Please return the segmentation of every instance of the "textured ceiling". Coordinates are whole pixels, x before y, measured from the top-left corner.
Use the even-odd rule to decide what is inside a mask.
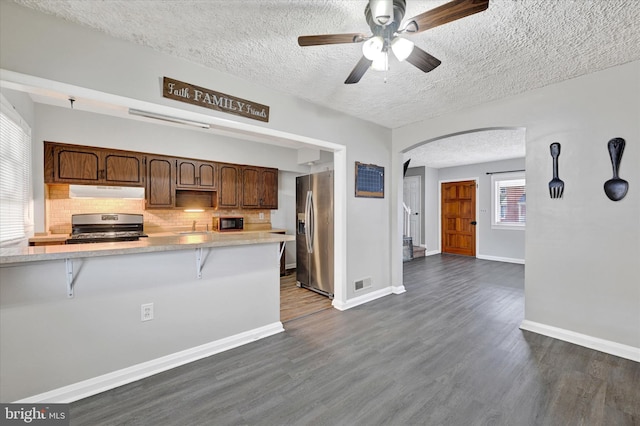
[[[13,0],[18,4],[99,30],[112,36],[146,46],[307,100],[355,117],[393,128],[516,94],[627,62],[640,59],[640,2],[636,0],[491,0],[488,10],[409,37],[420,47],[443,62],[437,69],[426,74],[409,64],[390,58],[390,70],[386,73],[369,70],[358,84],[344,85],[344,81],[362,55],[360,44],[299,47],[296,39],[300,35],[361,32],[370,33],[364,17],[365,0],[108,0]],[[442,150],[453,145],[442,141],[411,152],[412,164],[441,167],[510,158],[515,151],[524,154],[524,139],[508,131],[461,135],[455,138],[455,154],[460,157],[457,163],[448,160]],[[407,0],[405,19],[444,4],[447,0]]]
[[[344,81],[361,56],[361,44],[302,47],[297,46],[297,35],[355,32],[370,33],[364,17],[365,0],[246,0],[242,1],[194,0],[15,0],[19,4],[100,30],[115,37],[127,40],[216,69],[351,115],[392,128],[515,94],[640,58],[640,5],[638,0],[491,0],[488,10],[409,37],[418,45],[442,61],[442,65],[426,75],[407,62],[400,63],[390,58],[390,70],[386,73],[369,70],[358,84],[344,85]],[[447,2],[442,0],[407,0],[405,19]]]
[[[480,131],[456,135],[430,142],[405,153],[402,162],[410,160],[410,167],[425,166],[432,168],[441,168],[503,160],[525,157],[525,129],[520,128],[516,129],[499,129]]]

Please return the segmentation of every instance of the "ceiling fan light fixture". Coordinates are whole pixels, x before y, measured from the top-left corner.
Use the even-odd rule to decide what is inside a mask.
[[[413,50],[414,46],[414,42],[400,37],[395,37],[391,43],[391,48],[394,54],[398,60],[402,62],[409,57]]]
[[[379,57],[383,49],[384,45],[384,41],[382,37],[376,36],[371,38],[364,42],[362,47],[363,55],[368,59],[374,61]]]
[[[387,71],[388,69],[388,55],[386,51],[382,51],[375,59],[374,58],[371,67],[371,69],[378,71]]]

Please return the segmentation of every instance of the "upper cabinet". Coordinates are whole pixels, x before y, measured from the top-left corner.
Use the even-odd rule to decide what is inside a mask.
[[[146,204],[146,208],[173,208],[175,205],[175,188],[174,184],[175,176],[175,160],[169,157],[148,155],[146,158],[147,169],[148,173],[147,184],[145,192]]]
[[[261,208],[274,210],[278,208],[278,169],[270,168],[264,168],[261,173],[262,179],[262,189]]]
[[[60,144],[45,141],[44,158],[45,183],[96,184],[135,186],[144,186],[145,173],[144,168],[144,155],[133,152]]]
[[[278,169],[223,163],[150,154],[135,152],[49,142],[44,142],[44,165],[45,183],[59,183],[93,185],[134,186],[145,186],[146,208],[188,208],[192,207],[223,209],[278,209]]]
[[[241,203],[241,208],[274,209],[278,208],[278,169],[265,168],[250,166],[242,166]]]
[[[240,183],[241,167],[236,165],[220,163],[219,166],[219,177],[220,175],[218,193],[218,208],[236,208],[240,207],[239,192],[240,192],[238,187]]]
[[[213,190],[217,189],[217,182],[218,180],[216,163],[185,159],[177,159],[176,161],[177,179],[176,186],[179,188],[206,190]]]

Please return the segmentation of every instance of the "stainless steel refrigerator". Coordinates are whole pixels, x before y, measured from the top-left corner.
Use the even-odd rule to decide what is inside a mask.
[[[309,289],[332,298],[334,293],[334,265],[333,258],[334,238],[333,215],[334,207],[333,186],[333,171],[326,171],[296,178],[296,215],[297,221],[296,244],[296,270],[298,286]]]

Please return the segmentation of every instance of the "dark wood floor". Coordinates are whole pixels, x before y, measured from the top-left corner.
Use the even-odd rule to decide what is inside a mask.
[[[74,403],[70,411],[72,425],[481,425],[640,425],[640,364],[518,329],[523,316],[523,266],[448,255],[436,255],[404,263],[406,294],[392,295],[343,312],[330,308],[288,323],[285,332]]]

